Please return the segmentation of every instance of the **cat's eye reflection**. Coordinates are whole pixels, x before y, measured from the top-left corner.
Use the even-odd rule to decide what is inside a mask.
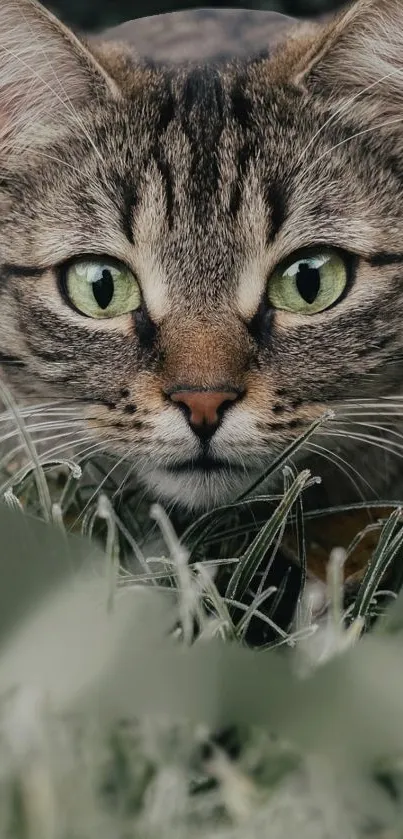
[[[337,250],[322,248],[293,255],[288,261],[277,268],[269,280],[268,291],[269,302],[274,308],[296,313],[311,315],[323,311],[331,306],[341,298],[347,286],[348,276],[346,261]]]
[[[95,318],[112,318],[136,310],[141,304],[141,294],[139,285],[133,274],[124,264],[106,259],[87,258],[71,262],[65,267],[62,273],[62,282],[63,292],[74,309],[85,316]]]

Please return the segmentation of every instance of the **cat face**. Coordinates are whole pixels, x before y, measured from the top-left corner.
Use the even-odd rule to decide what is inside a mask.
[[[363,2],[326,32],[293,39],[273,57],[214,67],[164,69],[141,65],[118,48],[97,48],[92,53],[34,3],[3,1],[0,52],[0,257],[1,355],[3,374],[22,397],[67,400],[91,439],[128,460],[152,493],[197,509],[230,500],[273,460],[274,456],[330,407],[345,407],[353,399],[375,398],[399,392],[401,377],[396,360],[401,349],[403,303],[401,277],[403,222],[400,199],[403,164],[399,121],[400,85],[394,80],[369,87],[385,74],[375,12],[373,26],[379,49],[369,66],[363,44],[370,36],[370,10],[380,4]],[[383,3],[385,20],[401,14],[396,3]],[[347,57],[354,56],[355,78],[347,72]],[[397,62],[390,49],[388,71],[394,73]]]

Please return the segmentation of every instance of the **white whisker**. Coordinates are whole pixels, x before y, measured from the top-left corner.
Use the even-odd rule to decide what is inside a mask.
[[[384,432],[389,435],[391,435],[403,440],[403,433],[399,432],[392,428],[377,424],[360,421],[353,421],[349,420],[347,423],[340,422],[340,424],[348,427],[353,426],[357,426]]]
[[[92,146],[95,152],[104,165],[105,161],[87,131],[85,131],[81,120],[79,119],[76,111],[69,109],[64,98],[62,98],[56,90],[46,80],[43,76],[39,73],[27,62],[16,53],[5,46],[1,46],[0,50],[14,59],[29,71],[30,75],[39,80],[41,84],[45,86],[56,98],[62,106],[73,118],[77,125],[81,130]],[[64,97],[67,93],[63,90]],[[54,72],[54,68],[52,66],[52,72]]]
[[[397,75],[401,75],[403,71],[399,68],[397,68],[392,71],[382,76],[360,90],[347,100],[335,111],[331,115],[312,136],[298,158],[295,165],[298,166],[302,159],[319,135],[323,132],[327,125],[333,122],[339,122],[339,118],[344,115],[344,112],[360,97],[387,79]]]
[[[26,443],[22,443],[12,449],[8,449],[0,459],[0,466],[4,466],[11,461],[22,451],[26,450]],[[72,431],[50,435],[36,440],[32,438],[33,443],[37,446],[41,446],[45,443],[55,440],[59,440],[62,438],[71,437],[75,432]],[[74,439],[68,443],[64,443],[63,447],[70,445],[74,447],[75,443]],[[82,439],[93,439],[87,436],[87,437]]]
[[[26,428],[29,433],[47,431],[45,430],[60,429],[61,434],[53,436],[66,436],[74,433],[74,429],[83,427],[83,423],[76,421],[67,424],[54,421],[44,422],[37,424],[26,424]],[[17,428],[13,428],[12,430],[0,437],[0,445],[20,434],[20,430]],[[69,427],[71,430],[67,432],[62,432],[65,427]],[[37,444],[42,443],[41,438],[36,439]]]
[[[362,488],[360,488],[357,482],[350,473],[351,472],[355,474],[370,490],[375,496],[376,494],[374,489],[371,485],[356,468],[337,453],[317,444],[309,441],[306,445],[306,449],[316,452],[321,456],[338,467],[340,471],[344,474],[352,484],[363,501],[366,501]]]
[[[111,468],[104,477],[83,508],[74,523],[75,526],[81,519],[84,515],[87,510],[95,499],[109,478],[118,467],[127,459],[128,455],[125,454],[116,461]]]
[[[370,409],[366,411],[357,408],[357,411],[336,412],[335,422],[344,420],[344,418],[375,417],[384,417],[390,420],[390,421],[395,420],[403,423],[403,413],[401,407],[397,413],[398,408],[387,411],[384,407],[377,409]]]
[[[86,437],[74,442],[69,442],[51,449],[38,455],[38,460],[42,465],[46,465],[46,462],[57,457],[61,457],[63,452],[67,452],[69,454],[74,452],[74,447],[78,445],[82,445],[92,440],[92,445],[87,447],[87,449],[96,448],[101,444],[94,445],[92,438]],[[0,495],[4,494],[8,489],[16,486],[19,482],[26,474],[28,468],[35,466],[28,461],[25,465],[9,477],[5,483],[0,488]],[[73,453],[75,457],[78,458],[82,457],[83,451]]]
[[[403,457],[403,454],[399,451],[403,449],[403,445],[398,444],[393,442],[388,445],[386,445],[383,438],[372,435],[368,435],[351,432],[335,430],[336,431],[325,431],[317,432],[318,435],[323,436],[333,436],[351,440],[355,440],[359,442],[367,443],[381,449],[390,454],[395,455],[398,457]]]
[[[353,139],[386,127],[395,124],[403,122],[403,117],[398,117],[391,120],[388,120],[378,125],[372,126],[369,128],[363,129],[338,142],[330,148],[325,150],[320,156],[316,158],[306,167],[305,171],[308,172],[318,163],[336,149]]]

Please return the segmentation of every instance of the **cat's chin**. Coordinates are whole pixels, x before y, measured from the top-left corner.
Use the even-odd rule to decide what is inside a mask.
[[[176,471],[165,469],[155,469],[148,473],[145,482],[151,494],[160,501],[172,503],[190,512],[202,512],[234,501],[238,495],[247,488],[254,476],[242,470],[232,471],[223,467],[212,472],[189,470]]]

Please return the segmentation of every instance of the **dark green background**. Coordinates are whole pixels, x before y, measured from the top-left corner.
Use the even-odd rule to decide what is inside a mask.
[[[338,0],[249,0],[209,0],[175,0],[120,0],[45,0],[45,4],[52,8],[57,14],[67,22],[84,29],[101,29],[123,21],[142,16],[189,8],[203,7],[231,7],[263,9],[274,9],[291,15],[310,16],[333,9],[338,5]]]

